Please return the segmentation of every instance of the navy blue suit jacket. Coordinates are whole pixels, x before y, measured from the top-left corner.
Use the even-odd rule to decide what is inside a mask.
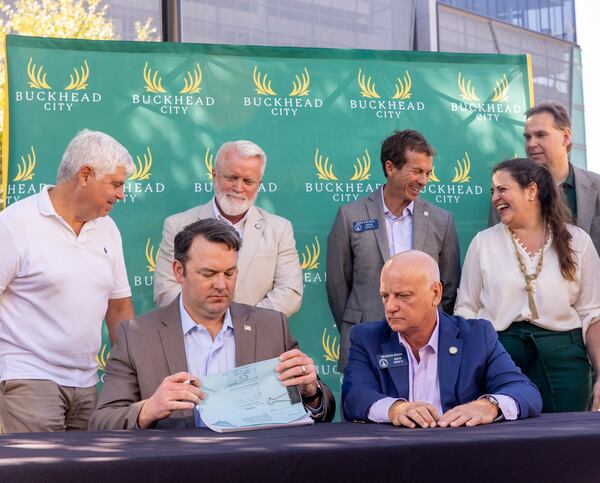
[[[540,393],[530,380],[520,371],[499,341],[495,330],[489,321],[481,319],[466,320],[460,317],[449,316],[439,311],[438,370],[442,408],[444,412],[458,405],[470,402],[485,394],[500,394],[510,396],[517,402],[520,418],[535,416],[541,412],[542,404]],[[371,404],[387,396],[409,400],[408,365],[386,368],[380,368],[378,355],[404,352],[397,333],[393,332],[385,321],[356,325],[352,330],[350,337],[349,361],[344,373],[342,392],[342,406],[346,420],[366,421]],[[450,354],[450,347],[457,348],[456,354]]]

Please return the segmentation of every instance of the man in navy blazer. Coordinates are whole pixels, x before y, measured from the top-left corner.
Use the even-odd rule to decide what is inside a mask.
[[[381,271],[380,290],[387,320],[354,326],[350,336],[349,362],[345,370],[342,391],[342,404],[345,418],[353,421],[390,422],[397,426],[416,427],[472,426],[490,423],[501,417],[508,419],[524,418],[539,415],[542,406],[541,395],[529,379],[522,374],[498,340],[497,335],[490,321],[479,319],[468,320],[447,315],[437,308],[441,300],[442,288],[439,278],[439,269],[433,258],[422,252],[411,250],[390,258]]]

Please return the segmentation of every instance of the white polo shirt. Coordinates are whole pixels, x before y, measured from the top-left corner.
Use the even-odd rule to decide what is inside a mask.
[[[101,346],[101,325],[107,309],[108,300],[131,296],[125,267],[120,234],[113,220],[108,217],[102,217],[85,223],[79,235],[57,214],[49,198],[47,186],[43,191],[10,206],[0,214],[0,381],[12,379],[47,379],[62,385],[76,387],[90,387],[97,383],[97,367],[96,356]]]

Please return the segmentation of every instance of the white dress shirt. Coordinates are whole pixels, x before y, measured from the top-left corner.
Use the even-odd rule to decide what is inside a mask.
[[[228,224],[234,228],[238,232],[239,236],[243,239],[245,225],[248,218],[249,214],[253,208],[253,205],[249,208],[242,219],[235,224],[230,221],[222,215],[216,203],[216,199],[217,198],[213,197],[212,202],[214,214],[215,218]]]

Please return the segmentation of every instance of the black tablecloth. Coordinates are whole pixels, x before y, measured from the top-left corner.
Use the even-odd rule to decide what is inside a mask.
[[[11,434],[0,436],[0,482],[82,482],[87,483],[204,481],[256,481],[260,482],[281,481],[324,482],[344,481],[445,482],[600,482],[600,413],[564,413],[546,415],[523,421],[503,422],[472,428],[444,429],[438,428],[413,430],[383,425],[347,423],[319,424],[314,426],[219,434],[206,430],[136,431]]]

